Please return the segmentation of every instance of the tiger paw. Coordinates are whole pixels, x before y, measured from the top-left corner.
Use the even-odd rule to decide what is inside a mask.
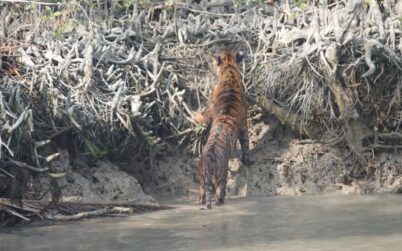
[[[193,115],[193,119],[196,123],[201,124],[205,123],[204,122],[203,114],[200,112],[194,112]]]
[[[241,161],[244,165],[248,166],[253,164],[256,162],[247,155],[243,156],[242,155]]]
[[[222,206],[224,203],[224,199],[222,198],[221,198],[217,199],[218,200],[214,203],[218,206]]]

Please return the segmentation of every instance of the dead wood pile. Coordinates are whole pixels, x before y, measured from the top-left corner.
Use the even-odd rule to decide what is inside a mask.
[[[21,203],[16,203],[5,198],[0,198],[0,227],[14,225],[19,222],[26,223],[32,222],[34,220],[38,219],[52,221],[70,221],[99,216],[113,216],[131,214],[136,214],[153,211],[171,209],[171,207],[163,206],[140,205],[130,204],[107,204],[69,203],[49,203],[41,201],[31,200],[22,200]],[[14,217],[9,217],[11,215]]]
[[[302,134],[349,150],[345,157],[351,161],[351,174],[356,175],[367,174],[371,158],[378,150],[402,148],[401,119],[402,58],[401,1],[280,1],[175,1],[154,3],[143,1],[47,1],[30,3],[22,1],[0,1],[0,82],[0,175],[9,180],[16,179],[8,168],[26,169],[30,172],[47,172],[47,164],[58,156],[56,145],[66,147],[73,153],[82,153],[96,157],[107,156],[116,160],[136,158],[151,163],[155,156],[168,152],[171,147],[189,146],[202,130],[193,123],[191,113],[207,101],[214,78],[212,72],[211,55],[229,43],[247,53],[248,57],[242,66],[244,80],[251,102],[274,114],[279,120]]]

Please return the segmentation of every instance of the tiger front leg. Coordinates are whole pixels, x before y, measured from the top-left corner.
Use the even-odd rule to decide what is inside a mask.
[[[199,169],[200,178],[199,191],[199,204],[202,205],[206,203],[206,198],[205,181],[204,168],[200,160]]]
[[[241,159],[242,163],[246,165],[250,165],[254,163],[254,161],[252,161],[250,157],[249,140],[248,130],[247,119],[244,119],[244,120],[241,127],[239,131],[239,139],[241,147]]]
[[[193,119],[196,123],[206,126],[204,127],[209,127],[212,122],[212,114],[209,108],[208,108],[206,109],[205,109],[201,112],[195,112],[193,115]]]

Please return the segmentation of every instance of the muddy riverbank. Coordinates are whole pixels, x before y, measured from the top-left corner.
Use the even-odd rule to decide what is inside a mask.
[[[234,196],[264,196],[287,195],[306,195],[328,193],[357,194],[386,193],[400,193],[402,189],[402,155],[401,151],[384,152],[377,155],[370,165],[371,173],[366,177],[351,177],[353,163],[345,161],[345,153],[339,147],[332,147],[322,142],[302,139],[297,135],[274,119],[252,121],[249,123],[250,143],[252,153],[255,163],[249,166],[242,165],[239,159],[239,148],[234,154],[229,163],[230,172],[228,184],[228,194]],[[193,154],[176,154],[156,160],[153,167],[147,170],[133,168],[134,165],[123,166],[123,169],[127,170],[137,178],[146,193],[157,195],[184,195],[196,198],[199,179],[198,170],[198,156]]]

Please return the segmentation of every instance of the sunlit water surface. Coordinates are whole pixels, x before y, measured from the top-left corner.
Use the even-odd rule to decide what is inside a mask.
[[[215,207],[211,210],[202,210],[194,201],[174,199],[167,199],[168,204],[178,206],[174,209],[126,217],[103,218],[70,223],[61,225],[17,228],[8,228],[0,230],[0,250],[60,250],[147,250],[151,251],[164,250],[309,250],[402,250],[402,196],[392,195],[362,196],[322,195],[318,196],[253,198],[228,199],[224,207]]]

